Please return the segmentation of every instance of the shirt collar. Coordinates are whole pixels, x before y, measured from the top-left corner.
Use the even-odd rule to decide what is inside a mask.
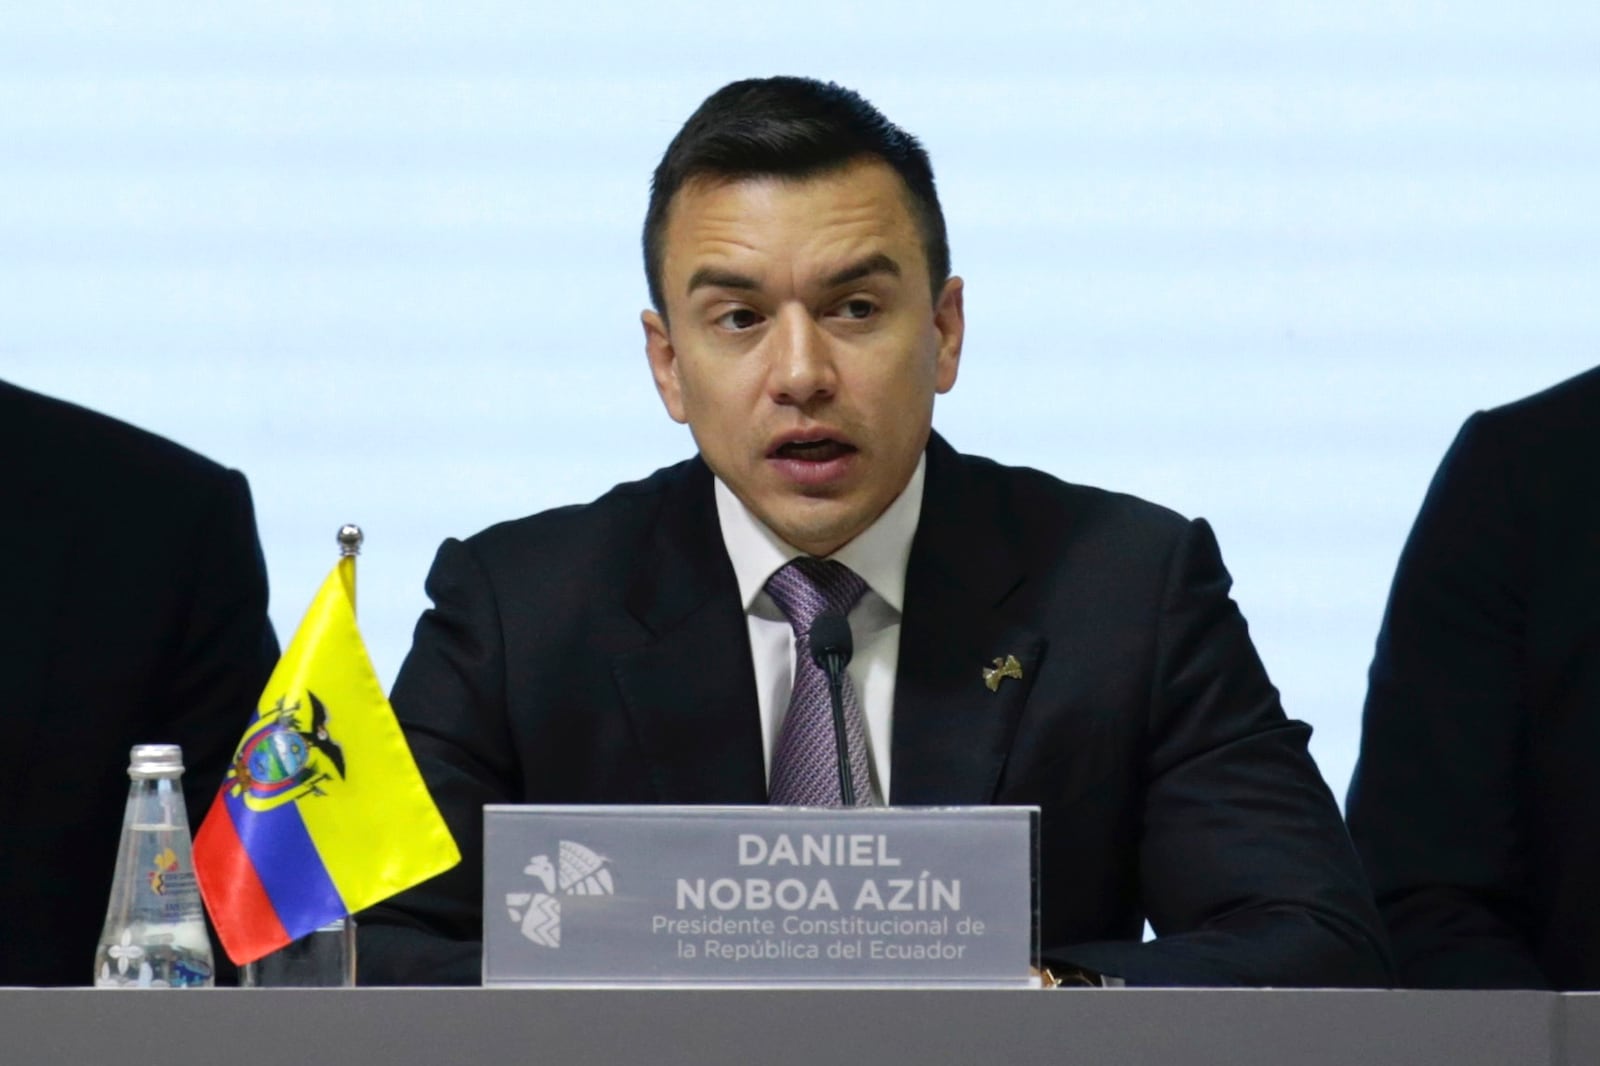
[[[829,557],[850,568],[866,582],[869,588],[898,612],[903,609],[906,569],[922,505],[926,463],[925,453],[919,460],[905,488],[872,525]],[[749,612],[772,574],[789,561],[806,553],[788,544],[748,510],[719,476],[713,486],[723,541],[734,569],[743,607]]]

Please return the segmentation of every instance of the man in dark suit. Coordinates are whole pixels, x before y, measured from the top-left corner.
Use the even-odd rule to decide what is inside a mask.
[[[95,950],[108,902],[126,797],[129,750],[136,743],[179,743],[185,756],[185,802],[192,826],[203,816],[276,659],[277,645],[266,614],[267,586],[245,478],[163,439],[98,414],[0,381],[0,564],[5,570],[4,612],[0,612],[1,717],[11,758],[0,783],[0,985],[78,985],[91,983]]]
[[[1472,416],[1464,425],[1433,480],[1397,568],[1371,671],[1361,754],[1348,799],[1350,825],[1388,923],[1404,983],[1428,987],[1600,989],[1600,638],[1600,368],[1519,402]]]
[[[484,803],[838,803],[840,781],[806,762],[804,672],[794,582],[848,617],[856,649],[845,696],[856,795],[893,804],[1038,804],[1042,811],[1043,944],[1051,967],[1146,984],[1368,984],[1387,978],[1382,934],[1335,805],[1306,752],[1307,727],[1287,721],[1246,634],[1209,528],[1145,503],[959,454],[930,431],[934,398],[954,385],[964,329],[961,279],[953,277],[931,170],[920,145],[851,91],[798,78],[733,83],[708,99],[675,138],[655,175],[644,246],[654,308],[644,314],[647,355],[667,413],[692,429],[700,456],[578,506],[509,523],[441,548],[427,586],[436,606],[423,617],[393,696],[423,770],[464,852],[461,866],[366,916],[361,970],[365,982],[477,981]],[[1146,916],[1162,939],[1138,943]]]

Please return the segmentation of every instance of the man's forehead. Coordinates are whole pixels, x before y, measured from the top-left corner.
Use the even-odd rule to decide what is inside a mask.
[[[664,256],[669,273],[676,274],[672,288],[694,287],[686,275],[703,280],[709,264],[746,260],[752,269],[775,254],[787,261],[802,255],[815,270],[831,274],[843,270],[900,274],[921,263],[921,239],[903,182],[889,166],[871,159],[801,177],[774,175],[703,175],[688,181],[673,198],[665,229]]]

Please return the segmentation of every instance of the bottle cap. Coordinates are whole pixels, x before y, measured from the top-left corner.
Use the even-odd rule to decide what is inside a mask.
[[[176,776],[184,771],[181,746],[173,744],[142,744],[131,747],[129,773],[130,778],[144,778]]]

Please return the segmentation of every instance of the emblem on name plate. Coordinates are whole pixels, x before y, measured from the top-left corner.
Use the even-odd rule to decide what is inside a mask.
[[[571,895],[615,895],[615,887],[608,860],[583,844],[564,840],[559,842],[556,863],[546,853],[532,856],[522,872],[540,883],[542,891],[514,892],[506,894],[506,904],[511,921],[519,924],[521,934],[532,943],[552,949],[560,948],[561,924],[561,897]]]

